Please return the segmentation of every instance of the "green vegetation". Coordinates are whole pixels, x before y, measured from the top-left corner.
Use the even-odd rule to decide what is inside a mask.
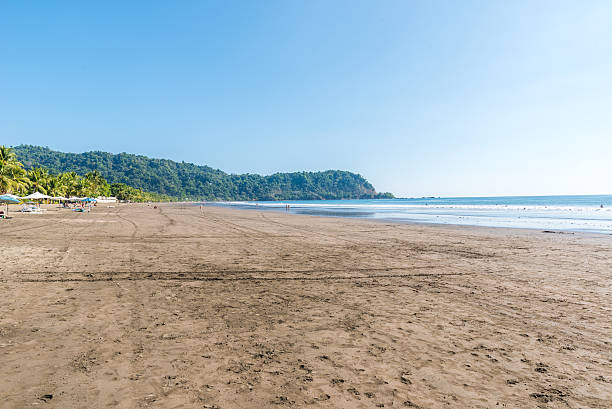
[[[133,202],[164,202],[177,200],[169,196],[157,193],[146,192],[141,189],[135,188],[122,183],[114,183],[110,185],[111,189],[111,195],[120,200],[125,200]]]
[[[129,154],[114,154],[96,151],[78,154],[57,152],[45,147],[22,145],[13,148],[27,170],[38,165],[56,173],[65,172],[74,172],[81,175],[95,170],[107,180],[114,184],[122,184],[122,191],[129,191],[130,186],[185,200],[284,200],[393,198],[392,193],[377,193],[372,185],[360,175],[345,171],[332,170],[321,172],[278,173],[267,176],[252,174],[234,175],[205,166]]]
[[[110,185],[97,170],[90,171],[81,176],[75,172],[53,173],[42,167],[36,167],[26,170],[23,165],[18,159],[13,149],[0,145],[0,193],[12,193],[23,196],[37,191],[54,197],[63,196],[68,197],[72,196],[83,197],[114,196],[121,200],[127,200],[139,202],[146,201],[166,201],[171,199],[170,197],[153,193],[149,193],[120,183]]]

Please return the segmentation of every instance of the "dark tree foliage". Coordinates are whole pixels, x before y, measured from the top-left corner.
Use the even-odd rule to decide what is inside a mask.
[[[392,193],[377,193],[372,185],[360,175],[345,171],[333,170],[318,172],[277,173],[267,176],[252,174],[234,175],[209,167],[187,163],[123,153],[118,154],[96,151],[77,154],[54,151],[45,147],[26,145],[21,145],[14,148],[19,159],[27,169],[37,166],[44,167],[55,173],[72,171],[83,175],[96,169],[112,185],[119,184],[115,189],[125,191],[130,187],[182,199],[199,200],[284,200],[393,198]]]

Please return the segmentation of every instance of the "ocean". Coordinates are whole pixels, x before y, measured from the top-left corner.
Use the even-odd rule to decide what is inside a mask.
[[[284,201],[215,202],[214,204],[236,208],[278,211],[309,215],[360,218],[409,223],[426,223],[537,229],[559,231],[575,231],[612,234],[612,195],[584,195],[580,196],[524,196],[490,197],[426,198],[366,200],[330,200]]]

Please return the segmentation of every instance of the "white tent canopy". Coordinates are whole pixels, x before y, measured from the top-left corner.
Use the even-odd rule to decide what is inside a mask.
[[[36,192],[22,198],[25,199],[34,199],[32,200],[41,199],[50,199],[51,197],[47,195],[45,195],[39,192]]]

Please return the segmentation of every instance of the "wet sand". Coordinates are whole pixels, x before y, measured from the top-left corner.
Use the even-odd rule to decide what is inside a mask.
[[[341,408],[407,407],[416,408],[612,408],[612,240],[610,236],[545,233],[538,231],[440,226],[408,225],[252,211],[182,205],[118,205],[80,214],[52,207],[43,215],[15,214],[11,220],[0,220],[0,369],[0,408],[273,408],[284,407]]]

